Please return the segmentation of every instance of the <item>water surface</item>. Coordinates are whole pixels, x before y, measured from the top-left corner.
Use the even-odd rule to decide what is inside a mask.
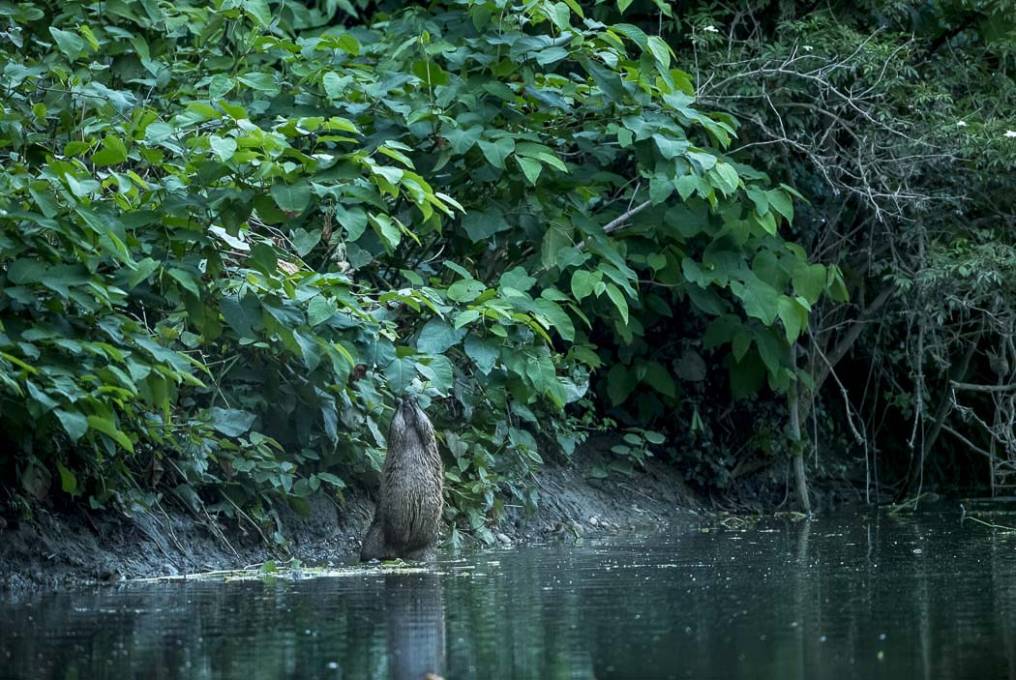
[[[162,583],[39,595],[16,603],[0,603],[0,678],[420,678],[432,671],[450,680],[462,678],[859,678],[1016,678],[1016,536],[960,521],[958,511],[897,520],[885,515],[825,517],[809,523],[769,520],[753,528],[539,546],[445,557],[432,573],[363,574],[292,581]]]

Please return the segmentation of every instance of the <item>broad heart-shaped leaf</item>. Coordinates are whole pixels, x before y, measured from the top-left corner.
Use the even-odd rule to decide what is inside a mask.
[[[526,292],[530,290],[536,282],[535,278],[529,275],[525,268],[518,266],[503,273],[499,280],[500,287],[510,288],[519,291]]]
[[[365,231],[368,224],[368,220],[367,213],[361,208],[356,206],[348,208],[341,205],[335,205],[335,216],[338,222],[345,230],[348,241],[355,241],[359,239]]]
[[[456,329],[442,319],[434,318],[427,322],[421,330],[416,343],[417,351],[424,354],[442,354],[453,346],[459,343],[466,334],[465,329]]]
[[[468,128],[454,128],[443,131],[442,133],[444,137],[449,143],[450,148],[452,152],[458,155],[462,155],[478,142],[482,135],[484,129],[478,125]]]
[[[506,221],[503,212],[498,208],[493,206],[483,211],[471,211],[462,217],[462,225],[471,241],[476,242],[484,241],[496,233],[510,229],[511,225]]]
[[[802,329],[806,327],[808,323],[808,310],[799,302],[793,298],[786,296],[782,296],[779,300],[779,309],[778,314],[784,326],[786,336],[788,343],[794,343],[800,335]]]
[[[387,364],[383,370],[384,374],[388,381],[388,386],[392,393],[398,395],[404,393],[413,380],[417,376],[416,361],[409,357],[399,357]]]
[[[103,140],[101,149],[94,154],[92,158],[94,164],[101,167],[108,166],[117,165],[127,160],[127,150],[123,141],[119,138],[112,135],[107,135]]]
[[[276,204],[281,210],[291,213],[301,213],[306,209],[309,204],[311,196],[310,185],[306,182],[300,182],[293,184],[287,184],[283,182],[276,182],[271,189],[271,194]]]
[[[554,330],[560,335],[562,339],[569,342],[574,341],[575,337],[575,331],[573,322],[569,316],[559,304],[543,297],[536,299],[533,303],[533,307],[535,311],[547,321]]]
[[[242,0],[242,4],[245,11],[261,28],[267,28],[270,24],[272,20],[272,15],[267,0]]]
[[[589,295],[593,293],[597,283],[601,282],[602,276],[599,272],[592,272],[584,270],[575,270],[572,275],[570,286],[573,295],[577,301],[580,301]]]
[[[611,100],[620,105],[625,99],[627,95],[622,82],[617,73],[591,60],[585,60],[582,65],[592,78],[601,91]]]
[[[789,195],[785,192],[779,189],[769,189],[766,193],[769,205],[784,217],[788,223],[793,222],[794,213],[793,202]]]
[[[237,437],[249,431],[256,419],[256,415],[247,411],[235,409],[212,407],[209,412],[212,426],[215,430],[228,437]]]
[[[261,92],[273,94],[277,93],[279,89],[275,82],[274,76],[270,73],[264,72],[248,72],[238,77],[238,81],[253,89]]]
[[[650,36],[647,41],[648,48],[663,71],[669,70],[671,56],[669,47],[664,40],[657,36]]]
[[[454,384],[454,369],[452,363],[446,356],[440,355],[434,355],[417,364],[417,370],[430,384],[430,386],[442,394],[447,394],[452,388]]]
[[[624,402],[632,392],[638,384],[637,374],[620,363],[615,363],[608,372],[607,377],[607,394],[611,401],[612,405],[617,406]]]
[[[312,372],[320,365],[323,359],[322,353],[322,349],[314,335],[310,335],[297,331],[293,331],[293,338],[299,347],[302,358],[307,371]]]
[[[484,156],[490,164],[497,168],[501,169],[505,169],[505,159],[515,150],[515,140],[511,137],[507,136],[503,136],[498,139],[493,141],[479,140],[479,146]]]
[[[653,205],[657,205],[664,202],[674,192],[674,184],[669,178],[659,175],[651,178],[650,180],[649,195]]]
[[[542,170],[542,164],[538,161],[530,158],[526,158],[516,155],[515,159],[530,185],[536,185]]]
[[[57,409],[54,413],[72,441],[76,442],[88,431],[88,421],[86,417],[79,412]]]
[[[377,234],[390,249],[395,249],[401,241],[402,233],[397,224],[387,215],[383,213],[371,213],[369,216],[369,221]]]
[[[672,398],[676,397],[677,390],[673,379],[668,369],[658,362],[653,361],[646,364],[646,371],[642,380],[659,393]]]
[[[322,295],[318,295],[313,298],[308,305],[307,310],[307,323],[312,327],[319,325],[332,318],[337,312],[337,306],[334,301],[326,298]]]
[[[749,272],[746,272],[744,281],[730,281],[730,288],[734,295],[741,299],[745,312],[749,316],[760,320],[764,325],[768,326],[772,324],[778,313],[781,294],[774,288]]]
[[[236,140],[230,137],[220,137],[216,135],[211,135],[209,141],[211,149],[218,159],[223,162],[229,161],[233,156],[237,150],[237,145]]]
[[[805,298],[810,304],[814,304],[820,297],[827,284],[827,268],[820,264],[809,264],[801,262],[795,269],[792,276],[793,289],[796,294]]]
[[[315,229],[308,231],[302,228],[297,228],[293,233],[291,239],[298,256],[303,257],[310,253],[321,240],[321,229]]]
[[[488,375],[493,368],[499,355],[498,345],[487,339],[480,338],[475,335],[470,334],[465,338],[464,347],[466,354],[474,363],[479,371],[484,375]]]
[[[221,99],[236,87],[236,81],[228,75],[219,73],[213,76],[209,81],[208,88],[209,99],[214,100]]]
[[[474,279],[462,279],[451,284],[447,290],[447,296],[454,301],[459,302],[470,302],[478,297],[486,290],[486,286],[481,282]]]
[[[73,60],[79,57],[85,48],[85,43],[83,39],[76,34],[51,26],[49,26],[49,32],[56,42],[59,49],[68,59]]]

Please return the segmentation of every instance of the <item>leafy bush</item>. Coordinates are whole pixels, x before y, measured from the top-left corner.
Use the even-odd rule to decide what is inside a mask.
[[[810,308],[825,291],[843,294],[838,270],[809,262],[803,250],[780,237],[780,225],[793,219],[795,192],[723,153],[735,135],[733,118],[698,110],[691,80],[662,39],[632,24],[596,21],[573,2],[468,1],[356,16],[349,3],[243,0],[163,2],[3,2],[0,204],[0,419],[21,491],[42,500],[54,485],[95,505],[155,502],[166,489],[195,509],[208,500],[227,512],[251,507],[263,518],[272,498],[298,499],[380,467],[386,414],[394,397],[409,390],[430,404],[448,452],[453,509],[478,530],[508,489],[535,503],[522,481],[542,462],[540,438],[569,453],[581,437],[564,409],[586,395],[591,374],[602,368],[603,393],[613,406],[649,397],[660,412],[679,400],[675,349],[654,347],[653,337],[674,332],[675,317],[694,317],[707,348],[728,348],[734,390],[749,393],[765,381],[780,389],[796,378],[785,351],[806,326]]]

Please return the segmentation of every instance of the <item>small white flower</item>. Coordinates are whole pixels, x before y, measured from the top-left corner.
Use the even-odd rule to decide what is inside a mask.
[[[961,120],[956,122],[956,126],[959,127],[967,127],[968,125],[965,121]]]
[[[802,48],[804,51],[809,52],[813,51],[813,46],[809,45],[803,45]]]
[[[717,28],[715,26],[711,25],[707,25],[702,29],[704,32],[717,33],[719,32]]]
[[[1016,131],[1012,130],[1007,130],[1004,136],[1007,138],[1016,138]]]

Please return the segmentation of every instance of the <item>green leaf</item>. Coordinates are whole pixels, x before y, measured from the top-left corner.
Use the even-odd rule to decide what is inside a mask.
[[[782,296],[779,301],[779,309],[778,314],[784,326],[786,337],[788,343],[793,343],[797,340],[801,333],[802,329],[806,328],[808,323],[808,311],[801,303],[794,299],[786,296]]]
[[[76,495],[78,487],[77,479],[73,472],[62,464],[61,462],[57,461],[56,465],[61,479],[61,487],[64,492],[71,495]]]
[[[79,57],[85,48],[85,43],[83,39],[76,34],[51,26],[49,26],[49,32],[56,42],[59,49],[67,58],[73,61]]]
[[[54,412],[59,420],[63,428],[73,442],[77,442],[88,431],[88,419],[83,415],[76,411],[68,411],[57,408]]]
[[[594,292],[596,284],[600,282],[602,277],[599,272],[591,272],[584,270],[576,270],[572,275],[570,287],[573,295],[577,301],[580,301]]]
[[[266,72],[249,72],[237,77],[238,81],[257,91],[275,95],[278,91],[278,86],[276,85],[274,75]]]
[[[668,369],[658,362],[653,362],[647,363],[645,375],[642,380],[659,393],[671,398],[675,398],[677,393],[676,386]]]
[[[508,230],[512,227],[505,219],[503,212],[494,206],[482,211],[471,211],[462,217],[462,226],[472,242],[482,242],[499,232]]]
[[[802,296],[811,304],[817,302],[827,284],[827,268],[820,264],[799,263],[792,274],[792,283],[795,294]]]
[[[237,144],[236,140],[230,137],[220,137],[216,135],[211,135],[209,139],[211,149],[218,159],[222,162],[228,162],[233,156],[237,150]]]
[[[245,12],[254,20],[256,24],[262,28],[267,28],[271,24],[272,16],[267,0],[243,0],[243,7]]]
[[[530,185],[536,185],[538,179],[542,170],[542,164],[538,161],[529,158],[525,158],[517,155],[515,159]]]
[[[390,249],[395,249],[401,241],[402,233],[398,226],[389,216],[382,213],[371,213],[369,216],[369,221],[377,234]]]
[[[335,205],[335,215],[338,222],[346,231],[346,236],[349,241],[355,241],[359,239],[365,231],[368,224],[367,214],[362,208],[358,207],[346,208],[340,205]]]
[[[478,297],[486,290],[486,286],[481,282],[474,279],[462,279],[451,284],[447,290],[447,294],[450,299],[461,303],[470,302],[474,300]]]
[[[446,395],[452,388],[454,384],[454,369],[450,360],[446,357],[442,355],[429,357],[426,361],[417,365],[418,372],[429,382],[431,387],[440,393]]]
[[[484,156],[490,164],[497,168],[501,169],[505,169],[505,159],[515,150],[515,141],[512,137],[504,136],[494,141],[479,140],[479,146]]]
[[[664,202],[673,192],[675,187],[669,178],[661,176],[655,176],[650,179],[649,197],[653,205],[658,205]]]
[[[309,182],[300,182],[293,184],[287,184],[280,182],[276,182],[271,189],[271,194],[276,204],[281,210],[291,213],[301,213],[309,206],[311,194]]]
[[[499,277],[499,286],[503,288],[508,288],[523,292],[529,291],[536,284],[536,279],[530,275],[524,267],[517,266],[505,272]]]
[[[120,138],[108,135],[103,140],[101,149],[94,154],[92,158],[93,163],[98,167],[117,165],[127,160],[127,150],[125,144]]]
[[[294,248],[299,256],[304,257],[310,253],[318,244],[321,240],[321,229],[316,229],[308,231],[302,228],[298,228],[293,231],[292,240]]]
[[[650,36],[647,41],[647,47],[659,65],[662,71],[666,72],[670,68],[671,53],[670,49],[664,40],[657,36]]]
[[[428,321],[421,330],[416,343],[418,352],[426,354],[442,354],[461,341],[466,334],[466,330],[454,328],[442,319],[435,318]]]
[[[628,325],[629,319],[629,313],[627,301],[623,292],[613,283],[606,284],[606,292],[609,298],[617,309],[620,314],[624,324]]]
[[[775,289],[754,276],[746,282],[740,281],[730,281],[730,290],[741,300],[746,314],[751,317],[758,319],[766,326],[771,325],[776,318],[779,308],[780,293]]]
[[[542,297],[534,301],[533,307],[538,314],[547,320],[550,326],[555,329],[562,339],[568,342],[574,341],[575,337],[575,331],[573,321],[560,305],[548,299]]]
[[[479,371],[484,375],[489,375],[493,368],[499,355],[498,346],[493,342],[487,339],[483,339],[471,334],[465,337],[464,348],[466,354],[474,363]]]
[[[212,426],[215,430],[228,437],[238,437],[249,431],[256,420],[256,415],[244,410],[213,407],[209,411]]]
[[[413,359],[406,357],[393,359],[383,370],[392,392],[397,395],[403,393],[417,376],[416,363]]]
[[[338,310],[334,301],[326,298],[322,295],[318,295],[311,300],[307,308],[307,323],[312,327],[317,326],[332,318],[336,314]]]
[[[718,178],[719,182],[714,182],[715,186],[722,191],[724,195],[729,196],[736,191],[740,184],[740,179],[736,171],[732,165],[721,161],[716,163],[714,167],[710,172],[711,176]]]
[[[210,80],[208,86],[209,99],[214,100],[220,100],[236,87],[236,81],[228,75],[219,73],[213,76]]]
[[[126,434],[119,430],[111,419],[98,416],[87,416],[87,422],[89,428],[106,435],[112,439],[124,449],[131,453],[134,452],[133,444]]]
[[[793,202],[789,195],[784,191],[777,189],[772,189],[766,192],[766,196],[771,207],[781,214],[790,224],[793,220],[794,215]]]
[[[611,401],[612,405],[617,406],[623,403],[634,390],[638,384],[638,380],[634,371],[631,371],[621,363],[615,363],[608,372],[607,377],[607,394]]]
[[[592,78],[601,91],[612,101],[619,104],[623,102],[627,95],[621,80],[616,73],[591,60],[586,60],[582,65]]]

